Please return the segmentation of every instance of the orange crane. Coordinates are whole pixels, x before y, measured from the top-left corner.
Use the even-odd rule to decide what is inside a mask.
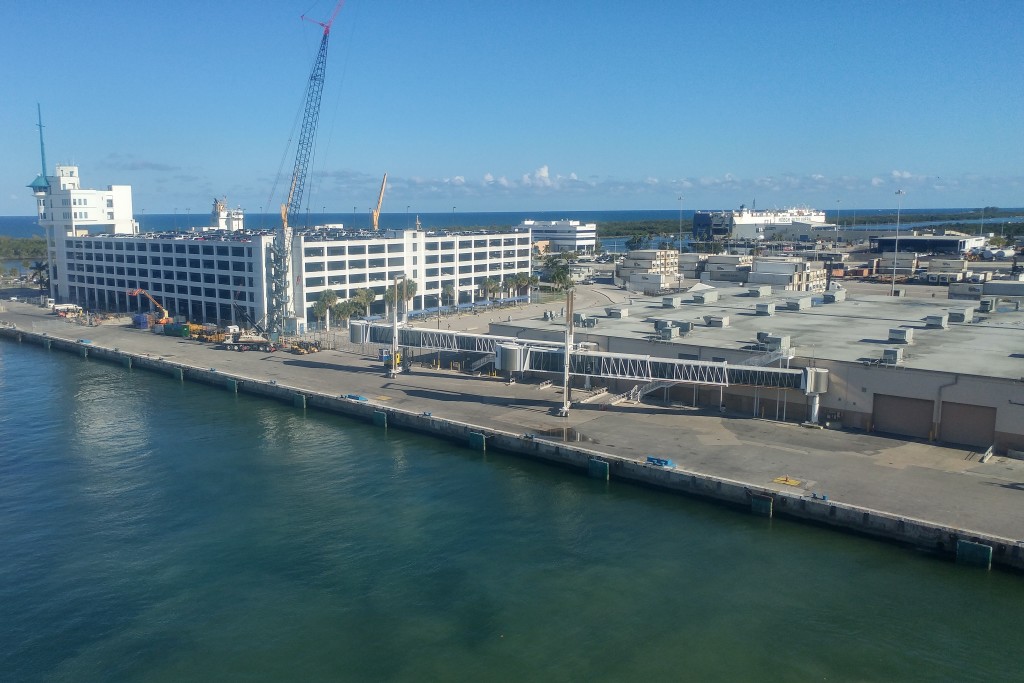
[[[168,314],[166,309],[153,297],[144,289],[139,288],[137,289],[132,289],[127,292],[128,296],[134,296],[143,295],[153,303],[157,309],[159,317],[155,324],[167,324],[173,322],[173,320]]]
[[[372,213],[372,226],[374,231],[378,231],[378,221],[381,209],[387,181],[387,173],[385,173],[383,179],[376,208]]]

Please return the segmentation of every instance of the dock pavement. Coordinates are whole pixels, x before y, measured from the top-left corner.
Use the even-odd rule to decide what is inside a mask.
[[[389,379],[376,355],[376,346],[342,348],[301,356],[288,353],[228,352],[197,341],[163,336],[128,327],[128,319],[89,327],[56,317],[31,303],[4,301],[0,319],[23,330],[70,340],[88,338],[93,344],[230,374],[334,395],[358,394],[379,405],[445,417],[493,429],[575,442],[594,451],[642,461],[649,455],[670,459],[680,468],[783,492],[820,496],[869,509],[1016,540],[1024,538],[1024,462],[995,455],[983,463],[975,451],[852,431],[809,429],[798,425],[647,403],[575,404],[567,417],[559,417],[553,409],[562,404],[561,388],[536,382],[508,383],[501,378],[476,375],[414,363],[411,371]],[[558,305],[550,303],[448,317],[437,323],[439,327],[485,333],[491,318],[539,316]],[[579,293],[586,305],[624,303],[628,295],[610,287]],[[11,341],[0,338],[0,354]]]

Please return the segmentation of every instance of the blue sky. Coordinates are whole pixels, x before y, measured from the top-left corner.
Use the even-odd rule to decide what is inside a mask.
[[[382,174],[390,174],[384,211],[415,212],[664,209],[707,208],[808,205],[830,210],[895,207],[895,189],[905,189],[904,207],[1024,206],[1024,40],[1024,2],[842,2],[618,1],[347,0],[332,29],[317,147],[306,195],[311,211],[362,212],[375,204]],[[334,0],[112,2],[57,2],[5,4],[0,10],[2,94],[0,101],[0,215],[30,215],[34,208],[26,186],[40,170],[35,103],[42,103],[48,164],[78,163],[87,187],[131,184],[137,213],[206,212],[214,195],[254,212],[280,203],[292,169],[297,119],[322,30],[299,15],[328,18]]]

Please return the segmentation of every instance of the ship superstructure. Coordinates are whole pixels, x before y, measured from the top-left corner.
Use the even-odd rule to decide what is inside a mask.
[[[771,235],[773,231],[789,229],[795,223],[822,224],[826,223],[825,211],[807,208],[790,208],[778,210],[755,210],[742,205],[738,210],[714,211],[695,211],[693,226],[694,238],[705,240],[762,240]]]

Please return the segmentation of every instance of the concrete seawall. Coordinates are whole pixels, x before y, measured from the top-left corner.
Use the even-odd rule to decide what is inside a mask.
[[[663,467],[616,455],[534,435],[509,432],[379,404],[322,393],[269,380],[241,376],[148,355],[99,346],[83,340],[72,340],[10,328],[0,328],[0,339],[34,344],[116,364],[129,369],[139,369],[240,393],[274,399],[301,408],[313,408],[357,418],[379,426],[410,430],[442,438],[473,449],[498,450],[571,468],[586,474],[597,462],[606,476],[655,488],[718,501],[764,516],[776,516],[807,521],[919,548],[969,564],[985,566],[992,564],[1024,570],[1024,542],[839,502],[801,492],[787,492],[674,467]]]

